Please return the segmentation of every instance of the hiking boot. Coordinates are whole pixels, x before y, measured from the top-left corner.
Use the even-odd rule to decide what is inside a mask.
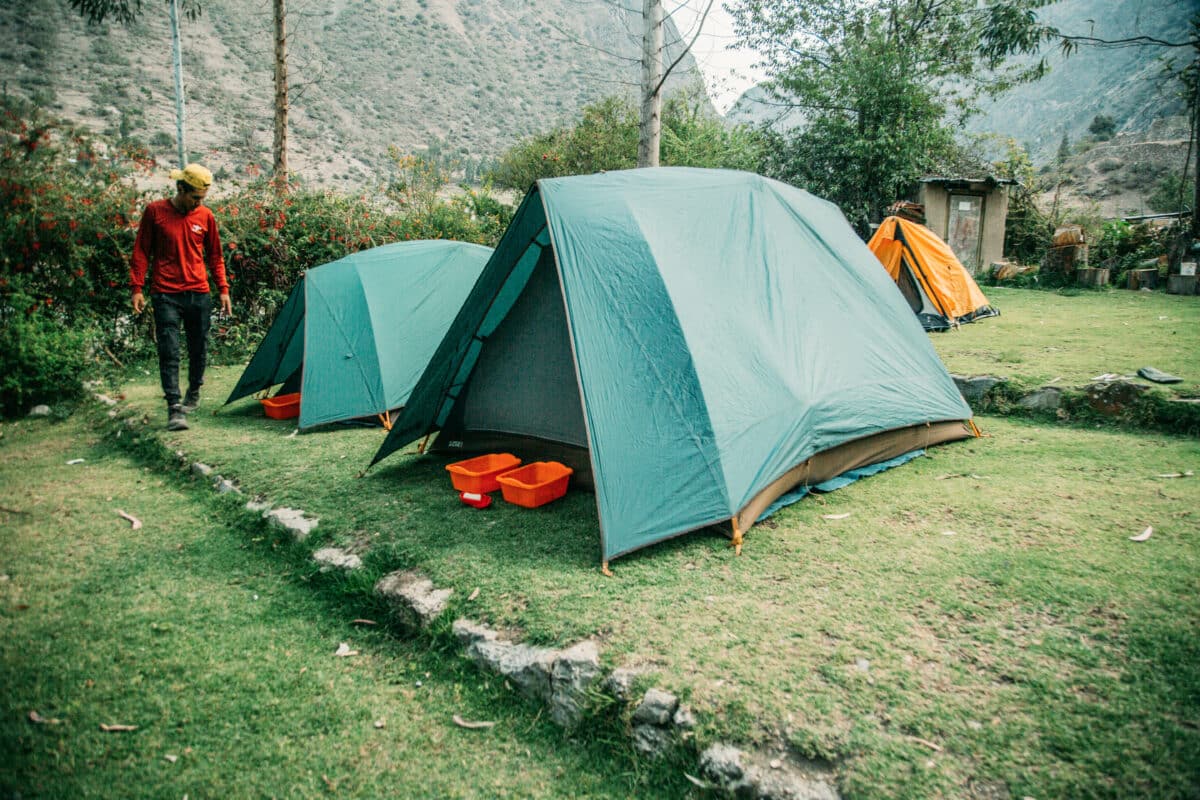
[[[190,414],[196,411],[200,403],[200,394],[199,389],[189,389],[186,394],[180,407],[185,414]]]
[[[169,408],[167,427],[167,431],[181,431],[189,429],[186,414],[181,405],[176,405]]]

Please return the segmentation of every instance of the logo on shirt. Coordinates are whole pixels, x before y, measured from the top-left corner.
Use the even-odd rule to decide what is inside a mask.
[[[192,223],[191,227],[192,233],[200,234],[204,232],[203,227],[196,223]]]

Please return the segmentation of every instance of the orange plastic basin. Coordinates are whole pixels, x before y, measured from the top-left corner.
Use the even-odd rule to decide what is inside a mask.
[[[300,393],[291,393],[260,399],[266,416],[274,419],[289,419],[298,417],[300,412],[300,403],[301,397]]]
[[[497,478],[501,488],[503,498],[508,502],[521,506],[531,508],[540,506],[562,497],[566,492],[572,469],[558,462],[534,462],[517,469],[506,472]]]
[[[497,476],[520,465],[522,460],[508,453],[488,454],[447,465],[446,469],[450,472],[453,487],[458,491],[485,494],[501,488],[497,482]]]

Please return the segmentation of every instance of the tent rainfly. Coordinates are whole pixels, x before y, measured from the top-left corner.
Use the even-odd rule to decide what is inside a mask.
[[[897,216],[886,217],[867,244],[881,262],[926,330],[943,331],[960,324],[1000,314],[999,310],[992,306],[947,243],[923,225]]]
[[[301,392],[299,427],[303,428],[377,414],[389,425],[391,410],[403,406],[493,251],[489,247],[453,241],[430,240],[400,242],[360,251],[308,271],[294,287],[226,403],[282,383],[284,390]]]
[[[804,489],[839,474],[974,433],[970,410],[896,288],[835,206],[791,186],[743,172],[686,168],[651,168],[541,180],[530,190],[372,463],[420,437],[440,430],[436,448],[455,453],[504,449],[529,457],[556,457],[596,489],[602,562],[676,535],[722,522],[731,522],[735,545],[753,522]]]

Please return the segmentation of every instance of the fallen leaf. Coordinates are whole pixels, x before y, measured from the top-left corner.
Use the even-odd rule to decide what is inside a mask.
[[[480,594],[480,588],[476,587],[470,594],[467,599],[469,601],[474,601]]]
[[[360,618],[352,620],[352,624],[365,625],[376,625],[377,623],[372,620],[363,618]]]
[[[61,723],[61,720],[54,718],[47,718],[41,717],[37,711],[31,710],[28,715],[29,721],[35,724],[57,725]]]
[[[453,722],[460,727],[467,729],[488,729],[494,727],[497,723],[490,721],[470,721],[464,720],[459,714],[453,714]]]
[[[170,763],[176,763],[178,759],[178,756],[171,754],[165,754],[164,759]]]
[[[374,722],[374,727],[377,729],[382,729],[386,727],[386,721],[383,719],[379,719]]]
[[[102,723],[99,726],[100,730],[104,732],[129,732],[137,730],[137,726],[133,725],[119,724],[114,724],[110,725]]]
[[[1145,530],[1137,535],[1128,537],[1130,541],[1139,542],[1143,542],[1149,539],[1153,532],[1152,526],[1145,528]]]
[[[917,743],[925,746],[937,752],[941,752],[942,747],[935,743],[923,738],[915,736],[909,736],[908,739]]]
[[[137,530],[142,528],[142,522],[135,517],[121,510],[117,510],[117,514],[124,519],[128,520],[131,524],[131,530]]]
[[[822,515],[822,518],[828,520],[839,520],[847,518],[852,515],[849,513],[841,513],[839,514],[830,514]]]
[[[359,654],[359,651],[355,650],[351,650],[347,643],[343,642],[339,646],[335,652],[335,657],[344,657],[355,656]]]

